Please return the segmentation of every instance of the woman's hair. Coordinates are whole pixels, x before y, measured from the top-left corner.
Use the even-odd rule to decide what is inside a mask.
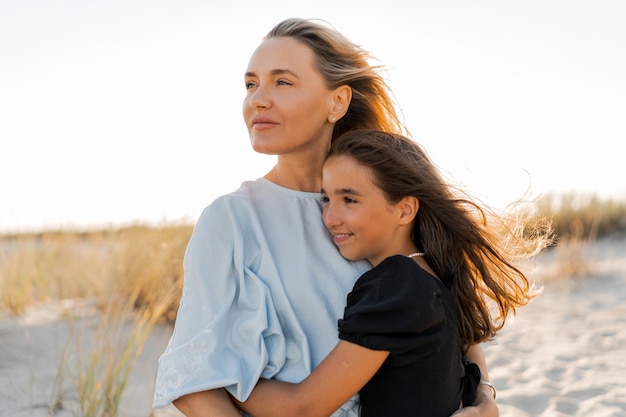
[[[491,339],[503,326],[509,312],[515,313],[516,308],[528,304],[538,293],[520,269],[513,264],[517,260],[531,257],[550,243],[549,228],[528,229],[530,219],[514,215],[496,214],[495,210],[480,205],[460,190],[447,183],[426,153],[416,142],[401,135],[373,130],[353,130],[339,137],[332,143],[329,156],[348,156],[363,166],[371,169],[374,184],[381,189],[389,203],[395,203],[408,196],[415,196],[420,203],[413,227],[413,239],[418,249],[425,252],[425,259],[453,295],[458,311],[460,335],[466,346]],[[493,317],[490,311],[491,306],[497,307]]]
[[[291,37],[310,47],[314,55],[314,65],[325,81],[328,88],[333,89],[346,84],[352,89],[352,98],[347,114],[335,124],[333,139],[345,132],[353,129],[366,128],[407,134],[407,130],[398,117],[390,89],[379,71],[383,67],[371,65],[368,61],[374,57],[323,21],[292,18],[280,22],[265,36],[264,40],[275,37]]]

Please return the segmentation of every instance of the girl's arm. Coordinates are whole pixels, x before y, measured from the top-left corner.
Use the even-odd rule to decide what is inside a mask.
[[[173,401],[174,406],[187,417],[241,417],[241,414],[233,404],[227,392],[223,388],[219,388],[185,395]]]
[[[341,340],[322,362],[308,377],[299,383],[292,384],[273,380],[260,380],[247,401],[241,402],[234,400],[238,407],[256,417],[291,417],[295,415],[302,417],[316,417],[329,416],[338,409],[364,386],[378,370],[388,356],[389,352],[369,349],[347,341]]]

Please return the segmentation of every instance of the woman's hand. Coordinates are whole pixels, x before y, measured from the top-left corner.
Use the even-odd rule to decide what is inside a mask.
[[[476,399],[473,405],[462,408],[456,411],[452,416],[459,417],[499,417],[499,411],[494,397],[494,393],[489,386],[482,383],[478,385]],[[483,380],[489,380],[487,365],[482,347],[479,343],[471,346],[468,351],[468,359],[479,366]]]
[[[455,412],[452,416],[459,417],[499,417],[499,411],[491,389],[487,386],[483,384],[480,384],[477,391],[476,401],[473,406],[464,407]]]

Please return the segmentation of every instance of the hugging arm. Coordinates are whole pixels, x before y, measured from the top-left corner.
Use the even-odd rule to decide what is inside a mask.
[[[473,406],[463,408],[454,413],[454,417],[499,417],[499,411],[495,399],[490,387],[479,383],[476,401]],[[467,355],[469,361],[477,364],[481,371],[481,380],[489,381],[487,365],[482,347],[480,344],[475,344],[470,347]]]
[[[241,413],[237,409],[224,389],[220,388],[185,395],[173,401],[174,406],[187,417],[241,417]]]
[[[234,401],[243,410],[256,417],[291,417],[295,415],[302,417],[316,417],[329,416],[338,409],[367,383],[380,367],[390,352],[384,351],[372,350],[341,339],[334,349],[310,375],[301,382],[295,384],[271,380],[260,380],[250,396],[245,402]]]
[[[388,355],[389,351],[376,351],[345,341],[341,340],[321,364],[302,382],[295,384],[272,380],[260,380],[247,401],[243,402],[233,401],[243,410],[256,417],[289,417],[296,415],[303,417],[316,417],[329,416],[364,386],[380,367]],[[487,386],[480,384],[475,405],[461,409],[454,414],[455,417],[499,417],[499,411],[490,389]],[[481,345],[473,345],[468,352],[468,358],[479,365],[484,379],[488,378],[486,363]]]

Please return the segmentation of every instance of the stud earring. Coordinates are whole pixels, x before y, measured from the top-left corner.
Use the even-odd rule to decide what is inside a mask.
[[[334,123],[336,119],[334,116],[330,118],[330,122],[333,123]]]

